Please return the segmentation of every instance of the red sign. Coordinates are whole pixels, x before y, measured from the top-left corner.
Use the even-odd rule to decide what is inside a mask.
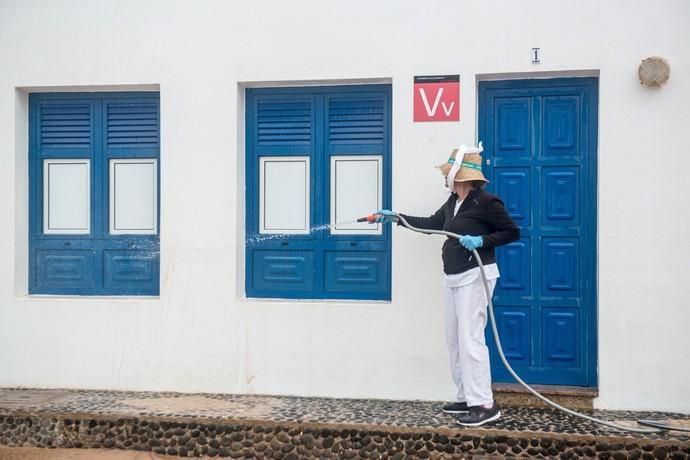
[[[446,121],[460,121],[460,75],[450,75],[448,76],[414,76],[414,93],[413,102],[414,111],[413,122]]]

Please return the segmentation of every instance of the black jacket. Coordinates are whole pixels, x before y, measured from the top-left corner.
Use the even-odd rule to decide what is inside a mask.
[[[477,250],[484,264],[495,263],[495,247],[507,244],[520,238],[520,231],[516,224],[507,212],[502,201],[497,197],[479,188],[471,191],[462,203],[458,213],[453,217],[454,210],[458,195],[453,192],[444,205],[429,217],[417,217],[401,214],[412,226],[424,229],[444,230],[461,235],[483,236],[483,246]],[[445,274],[459,274],[479,265],[470,252],[460,245],[458,239],[449,237],[443,244],[442,255]]]

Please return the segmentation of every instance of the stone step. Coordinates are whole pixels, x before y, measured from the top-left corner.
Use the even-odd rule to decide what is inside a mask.
[[[593,401],[598,395],[598,389],[578,387],[546,385],[531,385],[535,390],[549,399],[563,406],[573,410],[588,409],[593,409]],[[527,390],[519,384],[493,384],[492,388],[496,401],[503,405],[527,407],[537,407],[544,408],[548,406],[545,402],[533,395]]]
[[[690,442],[686,432],[670,432],[643,435],[619,432],[551,410],[521,407],[504,407],[502,417],[493,424],[473,429],[461,428],[451,417],[440,412],[440,402],[313,398],[245,395],[9,389],[0,391],[0,445],[11,447],[83,448],[129,449],[171,455],[200,457],[309,459],[314,458],[453,458],[537,457],[660,458],[684,459],[690,457]],[[645,418],[666,419],[683,426],[690,426],[687,416],[680,414],[588,411],[612,421]]]

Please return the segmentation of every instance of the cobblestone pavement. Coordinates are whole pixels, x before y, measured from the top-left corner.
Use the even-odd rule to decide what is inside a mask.
[[[0,447],[0,460],[108,460],[171,460],[180,458],[164,455],[160,455],[150,452],[137,452],[102,449],[67,449],[51,450],[40,448],[6,448]]]
[[[44,413],[72,414],[123,417],[166,417],[192,419],[230,419],[240,421],[259,421],[357,425],[373,425],[397,428],[441,428],[463,430],[452,418],[439,410],[442,402],[317,398],[278,396],[137,392],[57,390],[0,389],[0,412],[32,414]],[[489,431],[501,430],[591,435],[622,435],[618,431],[550,409],[539,409],[520,407],[502,408],[502,417],[496,422],[479,429]],[[608,420],[636,426],[632,421],[639,419],[659,419],[690,428],[690,416],[671,413],[608,411],[591,410],[584,413]],[[622,434],[634,438],[689,440],[687,433],[670,431],[659,434]]]
[[[651,434],[624,433],[550,409],[505,407],[498,422],[478,428],[463,428],[440,410],[441,402],[314,398],[277,396],[64,390],[0,389],[0,446],[12,447],[111,448],[140,450],[148,453],[198,457],[231,456],[235,458],[425,458],[481,458],[485,455],[576,458],[585,457],[684,459],[690,457],[690,439],[687,432],[673,431]],[[663,420],[681,427],[690,427],[690,417],[683,414],[589,410],[587,414],[624,424],[643,418]],[[157,457],[132,457],[138,460]]]

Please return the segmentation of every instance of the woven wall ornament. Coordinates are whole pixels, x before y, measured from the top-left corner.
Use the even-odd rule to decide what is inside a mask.
[[[638,76],[642,85],[649,87],[659,87],[668,81],[670,74],[670,65],[664,58],[656,56],[643,59],[639,66],[638,71]]]

